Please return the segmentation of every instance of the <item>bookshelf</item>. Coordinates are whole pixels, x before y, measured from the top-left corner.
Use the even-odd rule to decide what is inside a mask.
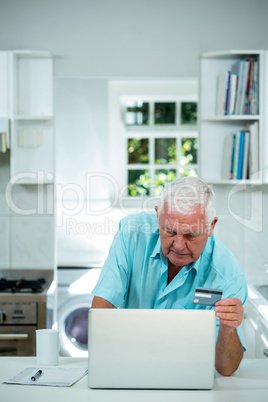
[[[199,125],[200,145],[199,149],[200,175],[205,181],[214,184],[244,183],[259,184],[268,181],[266,155],[268,150],[267,141],[265,134],[267,125],[265,113],[265,103],[268,92],[266,75],[267,65],[267,52],[260,50],[231,50],[229,51],[204,53],[201,57],[199,114]],[[231,151],[227,156],[226,147],[227,137],[234,134],[249,131],[248,149],[254,147],[254,152],[247,151],[248,165],[244,167],[244,176],[240,178],[231,174],[231,161],[225,159],[229,156],[231,159]],[[245,94],[238,109],[234,106],[228,111],[228,95],[230,100],[230,78],[226,82],[225,92],[222,92],[221,79],[228,71],[233,72],[235,65],[242,65],[246,60],[250,60],[247,72],[248,77],[244,84]],[[249,97],[250,67],[254,65],[252,69],[252,77],[255,69],[255,90],[254,94],[255,104],[252,100],[253,96]],[[230,163],[230,176],[226,177],[223,171],[226,164]],[[236,89],[239,90],[239,78],[236,83]],[[240,74],[240,83],[244,82]],[[223,95],[226,103],[221,100]]]
[[[12,51],[0,51],[0,90],[1,94],[0,107],[0,127],[8,127],[3,134],[7,137],[6,146],[0,146],[0,225],[1,237],[4,241],[5,246],[2,250],[2,257],[0,263],[0,268],[55,269],[55,228],[54,205],[54,138],[53,115],[53,59],[50,53],[45,51],[19,50]]]

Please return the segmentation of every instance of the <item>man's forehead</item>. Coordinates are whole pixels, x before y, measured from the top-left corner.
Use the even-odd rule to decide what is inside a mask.
[[[195,205],[191,207],[188,205],[184,205],[182,204],[181,206],[177,205],[175,206],[170,204],[166,202],[163,206],[162,211],[162,213],[167,214],[173,216],[188,216],[192,215],[197,214],[205,215],[206,211],[204,206],[200,204]]]
[[[160,218],[159,222],[161,226],[167,229],[178,231],[186,233],[192,232],[199,233],[203,233],[206,228],[206,221],[205,216],[201,216],[203,215],[197,217],[195,214],[184,216],[183,215],[174,217],[168,214],[163,214]]]
[[[187,228],[197,227],[201,224],[207,221],[204,220],[206,219],[200,218],[195,219],[192,221],[186,221],[178,219],[173,219],[169,217],[165,217],[167,218],[161,220],[161,225],[167,227],[189,227]]]
[[[179,224],[183,223],[194,224],[199,221],[206,220],[206,216],[204,208],[202,207],[197,206],[197,207],[186,213],[179,213],[173,210],[167,211],[165,207],[160,213],[159,219],[167,221],[171,221],[175,224]]]

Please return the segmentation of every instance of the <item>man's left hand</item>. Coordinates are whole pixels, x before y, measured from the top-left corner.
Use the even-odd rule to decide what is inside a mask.
[[[215,304],[215,307],[216,317],[218,317],[221,325],[221,327],[225,327],[231,329],[237,328],[241,323],[243,318],[243,311],[244,311],[241,300],[237,298],[228,298],[226,299],[222,299]]]

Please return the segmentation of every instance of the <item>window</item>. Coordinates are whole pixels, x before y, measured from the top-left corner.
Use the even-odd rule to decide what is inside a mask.
[[[112,159],[117,180],[125,190],[124,195],[134,199],[140,197],[154,197],[159,195],[166,184],[181,176],[198,176],[198,144],[197,121],[198,108],[197,95],[197,79],[182,79],[177,81],[155,82],[150,81],[125,83],[117,82],[110,84],[114,95],[114,104],[110,110],[111,122],[110,128],[112,135]],[[115,116],[116,112],[121,121]],[[119,157],[121,153],[123,157]]]
[[[197,102],[151,101],[137,99],[137,100],[126,102],[123,106],[125,109],[126,139],[127,167],[127,174],[128,196],[158,196],[165,185],[179,176],[198,175],[198,170],[197,166],[198,160],[197,115]]]

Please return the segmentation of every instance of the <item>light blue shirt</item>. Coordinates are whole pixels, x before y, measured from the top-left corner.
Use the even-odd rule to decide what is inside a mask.
[[[155,308],[166,309],[210,309],[215,307],[193,304],[195,287],[205,287],[223,290],[222,298],[236,297],[240,299],[244,305],[247,298],[247,286],[245,276],[240,265],[229,249],[225,246],[213,235],[208,238],[206,246],[198,260],[183,267],[171,282],[167,286],[168,272],[168,258],[164,256],[162,252],[157,221],[156,213],[136,213],[128,216],[119,222],[119,230],[111,246],[108,257],[103,267],[99,281],[93,291],[93,295],[101,297],[112,303],[115,307],[151,309]],[[245,351],[245,345],[242,324],[237,330],[241,342]],[[216,334],[218,335],[219,322],[217,318]]]

